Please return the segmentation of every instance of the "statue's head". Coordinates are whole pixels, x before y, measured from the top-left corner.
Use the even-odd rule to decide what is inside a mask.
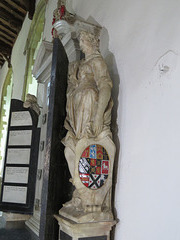
[[[81,31],[80,34],[80,46],[83,52],[84,52],[88,49],[90,48],[95,52],[99,50],[99,39],[96,35],[86,31]]]
[[[36,103],[37,101],[37,97],[34,95],[28,93],[26,96],[26,103],[28,101],[29,102]]]

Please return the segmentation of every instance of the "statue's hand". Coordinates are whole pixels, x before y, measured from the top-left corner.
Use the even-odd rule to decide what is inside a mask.
[[[97,136],[102,132],[103,126],[103,117],[101,117],[101,116],[96,114],[93,124],[93,131],[95,135],[96,136]]]

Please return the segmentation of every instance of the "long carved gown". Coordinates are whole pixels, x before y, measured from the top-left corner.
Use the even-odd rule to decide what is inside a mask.
[[[65,122],[65,128],[69,131],[63,141],[64,145],[69,147],[73,150],[78,140],[84,137],[96,137],[92,130],[92,126],[97,109],[99,92],[105,87],[109,87],[110,92],[112,87],[112,82],[109,75],[106,65],[102,57],[99,52],[95,53],[79,63],[75,62],[70,65],[69,70],[69,75],[67,95],[67,103],[66,107],[67,115]],[[110,99],[108,104],[104,113],[103,126],[103,130],[101,134],[106,135],[111,135],[110,128],[111,115],[111,111],[113,104],[112,100]]]

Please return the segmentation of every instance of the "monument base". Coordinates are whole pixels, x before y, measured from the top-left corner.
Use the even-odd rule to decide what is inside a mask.
[[[25,225],[25,221],[26,221],[32,216],[30,215],[21,214],[13,213],[3,213],[3,216],[6,222],[6,229],[17,228],[23,228]]]
[[[59,210],[59,215],[65,218],[73,221],[74,222],[78,223],[93,222],[111,222],[114,220],[113,215],[111,211],[98,212],[91,212],[77,211],[77,209],[75,207],[71,206],[69,207],[64,207]]]
[[[40,223],[40,212],[38,211],[34,211],[34,213],[32,217],[25,222],[25,224],[35,235],[39,237]]]
[[[54,217],[56,218],[60,227],[59,232],[59,240],[110,240],[110,232],[112,228],[116,223],[116,221],[106,221],[94,222],[78,223],[64,217],[60,215],[55,215]]]

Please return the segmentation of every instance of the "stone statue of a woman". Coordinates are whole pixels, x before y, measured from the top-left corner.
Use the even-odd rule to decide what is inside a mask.
[[[111,137],[110,125],[111,119],[111,111],[113,104],[111,97],[111,93],[112,83],[105,63],[99,51],[99,40],[94,34],[83,31],[80,34],[80,48],[84,53],[86,58],[78,62],[70,63],[69,70],[67,96],[67,103],[66,107],[67,115],[65,122],[65,127],[68,131],[66,136],[63,140],[65,147],[65,154],[72,177],[74,176],[74,170],[75,148],[78,141],[83,138],[93,138],[100,139],[106,136]]]

